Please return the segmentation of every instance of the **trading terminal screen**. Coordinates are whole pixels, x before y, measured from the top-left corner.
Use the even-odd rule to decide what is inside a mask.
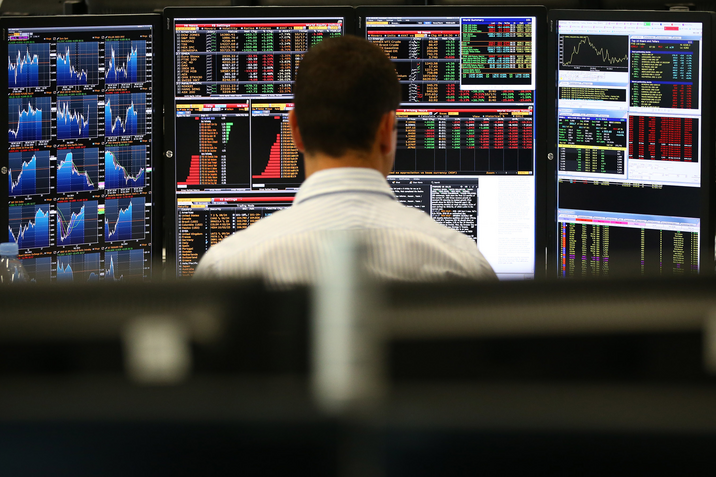
[[[302,160],[293,144],[287,117],[292,107],[292,85],[302,57],[309,47],[324,39],[345,34],[346,21],[343,15],[287,17],[200,18],[182,16],[179,8],[176,17],[172,18],[174,65],[172,82],[173,98],[175,169],[174,200],[176,207],[176,268],[178,277],[191,277],[204,252],[223,238],[276,211],[290,206],[304,176]]]
[[[60,26],[57,18],[6,21],[4,30],[8,56],[7,100],[5,104],[8,116],[7,169],[7,240],[18,243],[20,256],[33,282],[81,282],[142,280],[152,278],[153,221],[157,220],[153,194],[153,156],[152,143],[156,109],[154,92],[155,70],[159,55],[155,36],[160,16],[134,16],[126,25],[108,24],[101,20],[92,25]]]
[[[424,209],[437,221],[462,232],[475,241],[500,278],[520,279],[533,277],[535,272],[535,155],[536,134],[535,119],[537,84],[537,16],[483,16],[477,17],[457,16],[385,15],[377,8],[366,8],[359,16],[364,23],[365,37],[382,48],[395,64],[402,87],[402,102],[398,111],[398,147],[394,169],[388,179],[402,204]]]
[[[701,145],[709,138],[703,137],[702,116],[704,43],[702,22],[644,21],[604,21],[559,19],[556,23],[558,55],[557,152],[558,170],[557,205],[559,273],[565,277],[607,276],[623,274],[640,275],[686,275],[699,271],[700,193],[702,161],[706,160]]]

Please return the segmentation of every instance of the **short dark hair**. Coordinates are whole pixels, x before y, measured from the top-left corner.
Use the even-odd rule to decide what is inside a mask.
[[[338,158],[348,150],[366,151],[370,149],[383,114],[396,109],[400,103],[401,89],[394,66],[380,47],[356,36],[349,35],[325,40],[311,47],[300,62],[294,88],[294,105],[296,118],[306,152],[321,152]]]

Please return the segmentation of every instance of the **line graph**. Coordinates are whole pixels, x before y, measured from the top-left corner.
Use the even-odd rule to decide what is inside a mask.
[[[86,253],[82,254],[57,255],[57,282],[95,282],[99,281],[100,271],[100,253]]]
[[[50,47],[49,43],[43,43],[39,44],[8,44],[8,85],[10,88],[21,87],[45,87],[50,86]]]
[[[140,240],[144,238],[145,228],[145,201],[144,197],[134,197],[136,198],[107,199],[105,203],[105,240],[109,242],[113,241],[128,240]]]
[[[98,136],[97,117],[97,96],[91,95],[85,96],[63,97],[58,97],[57,102],[57,136],[58,140],[89,138],[93,138]]]
[[[135,187],[144,187],[146,182],[145,177],[147,158],[146,146],[122,146],[120,147],[107,147],[105,151],[105,189],[115,189]]]
[[[27,270],[31,283],[47,283],[51,281],[52,261],[52,257],[38,257],[34,258],[26,258],[22,259],[23,266]]]
[[[99,44],[96,42],[74,42],[70,43],[62,42],[58,42],[56,59],[57,85],[62,86],[90,85],[99,83]]]
[[[145,133],[145,119],[146,115],[145,106],[145,101],[146,97],[144,93],[124,93],[118,94],[105,95],[105,136],[110,137],[134,135],[141,135]]]
[[[8,173],[9,185],[8,192],[10,196],[14,196],[40,194],[45,194],[50,192],[50,151],[29,151],[13,152],[8,154],[9,164],[9,169]]]
[[[105,267],[105,280],[110,281],[117,281],[140,280],[144,278],[144,249],[136,249],[134,250],[129,250],[109,251],[105,252],[104,269]]]
[[[48,140],[51,138],[51,97],[33,97],[29,98],[8,98],[9,130],[9,141],[14,142]]]
[[[63,193],[89,191],[93,191],[97,189],[99,178],[99,150],[96,148],[77,148],[73,149],[57,149],[57,193]]]
[[[97,201],[74,201],[70,202],[60,202],[57,206],[57,246],[90,243],[95,243],[98,241],[97,232],[97,214],[98,212]]]
[[[18,243],[19,248],[35,248],[46,247],[50,245],[49,232],[49,221],[50,209],[49,205],[18,205],[9,207],[8,211],[9,235],[9,241]]]
[[[110,84],[127,83],[144,82],[146,77],[146,42],[142,40],[138,41],[107,41],[105,44],[105,83]]]
[[[560,35],[560,69],[627,72],[629,63],[629,38],[625,35]]]

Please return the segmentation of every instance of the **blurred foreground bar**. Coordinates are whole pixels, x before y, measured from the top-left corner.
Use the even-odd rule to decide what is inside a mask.
[[[404,476],[548,473],[552,475],[640,475],[647,473],[711,476],[716,462],[716,380],[714,376],[716,279],[705,277],[697,279],[419,284],[354,283],[353,307],[313,307],[329,297],[307,288],[271,292],[257,282],[191,282],[109,286],[34,286],[0,289],[0,466],[3,476],[61,475],[283,475],[330,476],[369,475]],[[325,408],[311,383],[317,367],[332,363],[312,362],[311,314],[318,309],[353,315],[343,337],[361,349],[377,350],[378,359],[362,360],[360,370],[381,392],[354,390],[356,399],[341,408]]]

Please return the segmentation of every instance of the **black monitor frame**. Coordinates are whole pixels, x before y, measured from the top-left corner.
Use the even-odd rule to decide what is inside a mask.
[[[165,100],[165,153],[166,170],[164,186],[166,190],[164,199],[165,205],[164,243],[166,250],[166,259],[165,268],[167,277],[178,277],[178,229],[176,185],[176,120],[175,85],[174,28],[175,20],[179,18],[211,19],[256,18],[301,18],[344,17],[344,34],[355,34],[355,8],[348,6],[317,6],[295,7],[268,6],[262,7],[237,7],[168,7],[164,9],[165,27]]]
[[[547,197],[545,184],[547,176],[546,143],[547,119],[549,114],[547,93],[549,76],[547,40],[547,9],[541,6],[484,6],[480,5],[468,6],[443,6],[409,5],[404,6],[360,6],[356,9],[358,24],[357,34],[365,39],[366,33],[365,17],[395,16],[400,17],[437,17],[441,16],[448,17],[535,17],[537,54],[535,58],[536,90],[538,92],[535,103],[534,126],[535,130],[534,139],[535,214],[534,247],[534,276],[539,279],[545,275],[547,238],[546,216]]]
[[[162,262],[162,246],[161,242],[163,235],[162,225],[163,197],[162,187],[163,163],[160,159],[162,148],[162,132],[163,94],[161,89],[163,85],[163,37],[161,33],[162,23],[162,14],[140,14],[138,15],[83,15],[49,16],[5,17],[0,18],[3,51],[7,51],[9,28],[56,28],[60,29],[90,27],[103,27],[151,25],[153,33],[153,44],[154,66],[152,80],[152,90],[153,118],[151,132],[151,142],[148,146],[150,153],[152,172],[151,193],[152,209],[150,239],[151,264],[149,270],[144,272],[144,280],[161,278]],[[0,144],[3,152],[0,164],[5,177],[9,167],[8,149],[10,143],[8,135],[3,135]],[[9,215],[7,206],[0,208],[0,223],[8,225]],[[0,196],[8,198],[9,188],[8,181],[4,180],[0,186]],[[0,88],[7,92],[9,87],[7,75],[0,78]],[[3,114],[0,119],[0,124],[8,131],[9,115]],[[103,239],[99,247],[105,248]],[[6,110],[9,102],[4,102]],[[52,250],[55,246],[50,244]]]
[[[716,14],[708,12],[647,11],[639,10],[578,10],[557,9],[549,11],[549,70],[554,82],[549,89],[549,102],[554,109],[550,110],[547,131],[548,170],[547,175],[547,274],[549,278],[559,276],[559,246],[557,189],[558,185],[558,146],[557,142],[558,128],[558,78],[557,74],[559,63],[557,22],[561,20],[592,21],[673,22],[699,22],[703,24],[703,73],[701,79],[702,88],[701,143],[701,185],[699,189],[700,222],[699,243],[699,273],[704,274],[712,274],[714,270],[714,236],[716,221],[712,216],[714,201],[714,145],[710,137],[713,131],[713,122],[711,116],[714,110],[713,103],[714,96],[709,88],[704,86],[712,84],[713,53],[712,42],[712,25],[716,24]]]

